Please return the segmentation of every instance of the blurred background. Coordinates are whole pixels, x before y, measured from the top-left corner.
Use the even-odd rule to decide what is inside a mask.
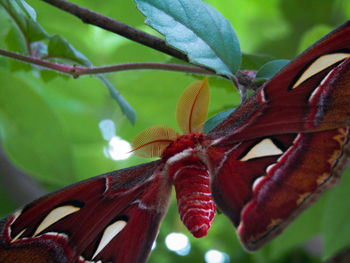
[[[149,161],[127,153],[130,149],[130,142],[141,130],[154,125],[165,125],[178,129],[175,119],[176,103],[183,89],[198,77],[188,74],[150,70],[114,73],[105,75],[107,81],[120,93],[136,112],[137,118],[134,126],[122,112],[103,81],[93,76],[84,76],[76,79],[54,72],[40,69],[0,56],[0,217],[4,216],[20,206],[41,194],[99,174]],[[283,234],[257,253],[246,253],[241,247],[237,239],[234,228],[224,215],[218,214],[207,237],[194,239],[180,222],[174,197],[164,221],[150,258],[150,262],[204,262],[212,263],[239,262],[317,262],[331,258],[350,243],[350,200],[349,193],[350,181],[348,173],[337,188],[329,191],[318,202],[299,217]],[[343,23],[350,17],[350,0],[272,0],[268,1],[252,0],[208,0],[207,2],[223,14],[232,24],[239,38],[242,51],[247,54],[255,54],[262,58],[291,59],[331,30]],[[36,20],[47,34],[61,36],[94,65],[98,66],[134,62],[175,62],[170,57],[96,27],[84,24],[76,18],[41,1],[27,0],[28,4],[36,11]],[[155,35],[160,35],[144,24],[144,18],[136,8],[132,0],[80,1],[73,2]],[[5,6],[1,0],[0,5],[0,48],[28,54],[28,36],[21,34],[13,21],[13,15]],[[211,99],[209,115],[237,106],[241,97],[229,81],[211,77]],[[47,43],[45,39],[38,41],[35,42],[37,52],[47,52]],[[249,69],[258,69],[253,59],[245,64]]]

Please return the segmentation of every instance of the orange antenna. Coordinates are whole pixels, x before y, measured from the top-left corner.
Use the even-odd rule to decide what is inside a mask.
[[[194,82],[187,87],[182,94],[179,100],[177,107],[176,116],[178,124],[180,128],[184,134],[195,133],[200,132],[205,121],[207,117],[208,110],[209,104],[209,99],[210,91],[208,81],[208,76],[202,81],[198,81]]]
[[[163,126],[154,126],[144,130],[136,136],[132,143],[133,150],[130,152],[134,152],[137,156],[150,158],[151,157],[160,157],[164,149],[172,142],[176,140],[179,135],[175,130],[169,127]]]

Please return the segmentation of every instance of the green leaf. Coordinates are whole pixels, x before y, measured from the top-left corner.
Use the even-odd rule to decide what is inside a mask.
[[[213,69],[216,73],[226,75],[233,76],[239,68],[241,63],[241,53],[238,39],[229,21],[222,16],[217,10],[200,0],[135,0],[137,7],[146,17],[145,22],[165,36],[167,42],[171,45],[187,54],[191,62],[197,64]]]
[[[343,175],[340,182],[336,188],[332,189],[327,193],[327,197],[326,202],[323,213],[322,227],[322,231],[324,236],[324,253],[323,258],[327,259],[344,248],[349,246],[350,242],[350,197],[349,193],[350,177],[350,170],[348,169]]]
[[[256,75],[255,81],[259,81],[268,80],[274,76],[277,73],[285,66],[289,63],[289,60],[281,59],[277,60],[275,60],[268,62],[262,66],[259,70]]]
[[[50,39],[48,45],[48,54],[50,57],[70,60],[77,63],[82,65],[89,66],[91,65],[91,62],[81,53],[72,46],[64,37],[57,35],[53,35]]]
[[[0,133],[4,149],[12,161],[22,169],[32,174],[42,181],[53,183],[72,182],[73,168],[71,160],[72,156],[63,124],[50,107],[28,82],[24,82],[14,74],[11,75],[6,72],[0,72],[1,85],[0,92]]]
[[[270,61],[274,60],[274,57],[269,55],[261,54],[252,54],[242,53],[242,62],[241,69],[244,70],[257,70],[266,63]]]
[[[204,125],[202,130],[203,130],[204,133],[207,133],[213,129],[227,117],[234,111],[234,109],[230,109],[221,112],[217,114],[216,114],[207,120]]]
[[[35,21],[36,21],[36,17],[37,17],[35,10],[28,4],[23,0],[16,0],[17,4],[21,7],[22,10],[26,12],[29,17]]]
[[[24,32],[25,32],[27,38],[30,43],[46,39],[48,36],[47,34],[41,26],[35,21],[31,19],[26,19],[26,27]]]
[[[33,11],[29,11],[28,5],[24,5],[22,1],[0,0],[0,6],[2,6],[11,18],[12,20],[20,31],[24,38],[23,40],[27,42],[28,44],[33,42],[42,40],[47,38],[48,36],[44,29],[33,19]]]
[[[5,38],[5,42],[8,49],[19,53],[24,53],[26,52],[26,48],[25,43],[22,38],[20,33],[12,27],[8,32]],[[26,63],[23,63],[17,60],[9,59],[7,59],[10,66],[10,70],[13,71],[23,70],[27,71],[32,69],[31,65]]]
[[[3,43],[6,36],[8,32],[12,25],[12,23],[5,10],[0,6],[0,25],[1,23],[0,32],[0,47],[2,47],[4,46]]]

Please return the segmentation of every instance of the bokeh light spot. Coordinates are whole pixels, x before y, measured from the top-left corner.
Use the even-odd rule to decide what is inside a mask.
[[[208,263],[225,263],[229,262],[229,256],[226,254],[217,250],[212,249],[212,250],[207,251],[205,255],[205,262]]]
[[[191,246],[189,240],[187,236],[181,233],[171,233],[166,237],[165,242],[168,249],[175,252],[179,255],[183,256],[187,255],[190,251]]]

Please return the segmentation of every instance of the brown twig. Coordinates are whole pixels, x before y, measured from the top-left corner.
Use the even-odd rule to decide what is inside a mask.
[[[117,34],[146,46],[184,61],[189,62],[187,55],[170,46],[168,46],[164,40],[108,17],[65,0],[41,0],[71,14],[79,18],[85,23],[97,26],[104,29]],[[76,67],[72,68],[72,66],[52,63],[41,59],[25,56],[18,54],[15,56],[10,52],[2,50],[2,55],[18,59],[26,62],[44,67],[77,77],[80,75],[113,72],[124,70],[147,69],[157,69],[192,73],[212,75],[216,73],[212,70],[202,66],[192,66],[157,63],[134,63],[91,68],[83,67]],[[248,89],[255,87],[250,77],[242,73],[238,72],[236,73],[237,83]],[[228,78],[226,75],[221,77]]]
[[[214,75],[215,73],[200,67],[196,66],[177,64],[157,63],[126,63],[128,64],[123,64],[106,66],[90,68],[82,67],[76,67],[74,75],[79,76],[79,75],[96,74],[122,71],[133,70],[162,70],[188,73],[199,74]]]
[[[146,46],[187,62],[189,61],[186,55],[178,50],[167,45],[165,41],[159,38],[113,19],[88,9],[64,0],[42,0],[45,2],[50,4],[75,16],[82,20],[85,23],[97,26],[104,29],[117,34]]]
[[[199,74],[213,75],[215,73],[204,68],[198,66],[190,65],[174,64],[160,63],[132,63],[113,65],[98,67],[89,67],[77,66],[65,65],[46,61],[42,59],[24,55],[9,51],[0,49],[0,55],[13,58],[18,60],[24,62],[54,70],[62,73],[71,75],[76,78],[82,75],[89,75],[106,73],[123,71],[132,70],[162,70],[180,72]]]
[[[73,66],[54,63],[43,60],[42,59],[24,55],[10,51],[2,49],[0,49],[0,55],[1,55],[15,59],[20,61],[39,66],[43,67],[57,71],[68,74],[72,74],[72,70]]]
[[[168,46],[164,40],[142,31],[120,22],[111,18],[98,13],[88,9],[72,3],[65,0],[41,0],[69,13],[79,18],[85,23],[97,26],[104,29],[117,34],[146,46],[184,61],[190,63],[187,55],[170,46]],[[248,89],[252,88],[255,89],[256,87],[252,82],[252,78],[241,72],[236,72],[236,78],[240,84]],[[206,74],[215,74],[213,70],[201,66],[202,69],[212,73],[203,73]],[[221,77],[228,78],[227,76],[223,76]]]

